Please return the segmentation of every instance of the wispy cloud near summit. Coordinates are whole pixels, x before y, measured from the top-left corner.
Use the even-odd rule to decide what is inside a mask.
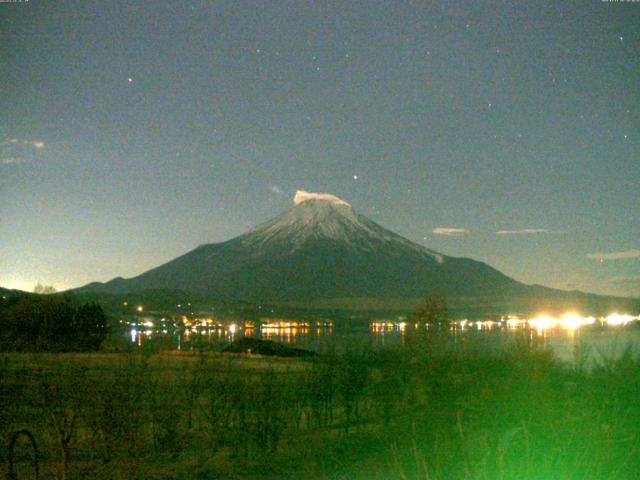
[[[298,205],[303,202],[309,200],[319,200],[328,201],[337,204],[349,205],[348,203],[341,199],[331,194],[327,193],[321,193],[309,192],[302,190],[297,190],[294,199],[294,204]]]

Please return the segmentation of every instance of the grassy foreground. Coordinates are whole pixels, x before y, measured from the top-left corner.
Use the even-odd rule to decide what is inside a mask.
[[[403,350],[373,350],[322,355],[310,360],[273,359],[217,354],[183,355],[161,354],[4,354],[0,359],[0,440],[3,444],[1,478],[7,474],[8,446],[12,432],[23,428],[33,433],[39,453],[40,478],[85,479],[343,478],[348,479],[632,479],[640,473],[640,360],[630,354],[587,370],[558,363],[551,354],[519,341],[500,352],[486,352],[472,345],[458,346],[456,353],[439,354],[438,337],[411,340]],[[34,478],[33,453],[23,435],[14,448],[14,469],[19,478]]]

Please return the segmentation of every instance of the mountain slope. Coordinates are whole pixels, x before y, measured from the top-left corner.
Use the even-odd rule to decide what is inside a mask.
[[[207,298],[240,300],[257,303],[276,303],[301,305],[345,299],[417,299],[429,293],[437,293],[449,298],[487,298],[500,299],[525,296],[535,290],[512,279],[486,264],[471,259],[450,257],[423,247],[388,230],[358,213],[347,203],[332,195],[297,192],[294,208],[240,236],[222,243],[203,245],[171,261],[131,279],[117,278],[104,284],[95,283],[82,287],[80,291],[123,293],[154,289],[172,289],[196,293]]]

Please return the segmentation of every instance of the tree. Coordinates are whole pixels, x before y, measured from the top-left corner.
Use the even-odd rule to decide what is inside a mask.
[[[106,337],[107,333],[107,318],[103,310],[99,304],[95,303],[89,303],[79,307],[75,313],[74,318],[75,335],[78,349],[84,351],[92,351],[99,350],[101,344]]]
[[[425,323],[429,325],[447,325],[450,320],[448,308],[446,300],[438,295],[431,295],[426,297],[425,297],[416,309],[413,315],[414,321],[420,323]]]
[[[0,311],[0,347],[6,350],[31,351],[83,351],[98,350],[107,333],[107,319],[102,309],[98,304],[76,305],[67,297],[30,295],[15,299],[3,307]]]
[[[34,293],[38,294],[47,295],[56,293],[58,291],[52,286],[42,285],[39,281],[34,288]]]

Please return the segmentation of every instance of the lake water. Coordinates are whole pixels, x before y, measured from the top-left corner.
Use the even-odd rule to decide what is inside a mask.
[[[159,328],[148,321],[131,326],[128,335],[129,341],[140,348],[189,351],[208,350],[219,350],[231,342],[244,336],[275,341],[295,347],[319,351],[392,347],[397,348],[403,346],[422,333],[419,326],[397,321],[367,322],[358,321],[320,322],[274,321],[269,323],[257,324],[223,323],[192,325],[188,328],[169,329]],[[455,349],[471,344],[484,349],[499,349],[518,341],[553,350],[560,359],[571,362],[578,356],[585,355],[592,361],[604,358],[617,358],[628,348],[640,353],[640,323],[636,316],[621,322],[594,321],[589,319],[582,321],[544,320],[504,320],[500,322],[486,321],[456,323],[447,336],[448,344],[446,348]]]

